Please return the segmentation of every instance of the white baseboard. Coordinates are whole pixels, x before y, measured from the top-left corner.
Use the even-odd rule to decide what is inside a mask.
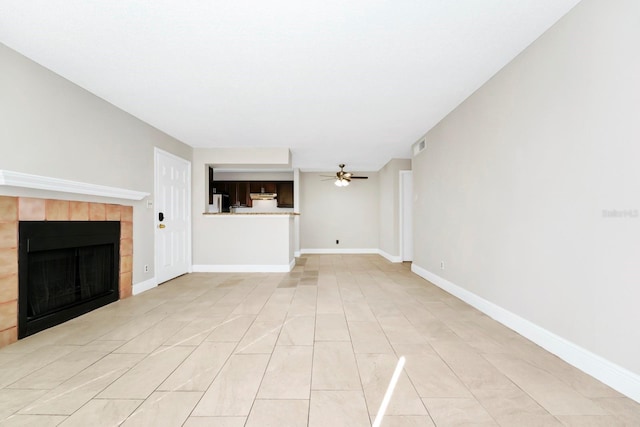
[[[397,256],[391,255],[380,249],[378,250],[378,254],[385,258],[389,261],[393,263],[400,263],[402,262],[402,258],[399,256]]]
[[[319,249],[315,248],[313,249],[303,249],[295,256],[299,256],[301,252],[301,254],[376,254],[380,255],[385,258],[391,262],[398,263],[403,262],[400,256],[391,255],[380,249],[374,248],[337,249],[329,248],[325,248]]]
[[[332,249],[324,248],[322,249],[301,249],[301,254],[378,254],[380,249],[375,248],[353,249]]]
[[[295,259],[288,264],[282,265],[193,265],[193,272],[229,273],[267,273],[290,272],[295,264]]]
[[[632,399],[640,403],[640,376],[569,341],[457,285],[451,282],[412,263],[411,271],[420,276],[449,293],[455,296],[525,337],[579,369]]]
[[[132,289],[132,293],[133,295],[137,295],[141,293],[156,287],[158,286],[157,282],[155,277],[152,278],[147,280],[133,285]]]
[[[295,251],[294,253],[294,257],[298,258],[299,257],[301,256],[301,251]]]

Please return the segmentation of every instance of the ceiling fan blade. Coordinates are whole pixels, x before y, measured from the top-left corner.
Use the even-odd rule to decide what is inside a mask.
[[[340,185],[338,184],[341,183],[345,186],[353,179],[369,179],[365,176],[354,176],[353,173],[344,171],[345,164],[339,164],[340,169],[334,176],[324,175],[319,176],[326,178],[322,181],[336,180],[336,185]]]

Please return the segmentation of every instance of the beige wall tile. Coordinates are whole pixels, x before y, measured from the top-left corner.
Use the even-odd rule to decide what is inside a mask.
[[[17,222],[0,222],[0,248],[17,248],[17,236],[18,235],[17,228]]]
[[[132,255],[133,253],[133,243],[132,239],[123,239],[121,240],[120,249],[120,254],[121,256]]]
[[[101,203],[89,203],[89,220],[94,221],[102,221],[106,220],[106,208],[105,204]]]
[[[0,277],[2,277],[17,274],[17,253],[14,247],[13,249],[0,249]]]
[[[48,199],[45,202],[45,216],[46,220],[53,221],[68,221],[70,217],[69,201]]]
[[[132,295],[132,275],[131,271],[126,273],[120,273],[120,282],[119,287],[120,299],[127,298]]]
[[[133,222],[123,221],[121,223],[121,239],[132,239],[133,237],[133,232],[132,228],[133,228]]]
[[[120,272],[123,273],[132,272],[132,256],[122,256],[120,262]]]
[[[18,217],[18,197],[0,196],[0,221],[17,221]]]
[[[13,300],[17,300],[18,294],[18,281],[17,274],[14,274],[0,278],[0,303],[9,301]]]
[[[45,220],[45,199],[40,199],[20,197],[18,202],[19,208],[19,220]]]
[[[121,220],[124,221],[132,222],[133,220],[133,207],[131,206],[121,206]]]
[[[13,343],[17,341],[17,327],[13,327],[6,330],[0,331],[0,348]]]
[[[111,221],[117,221],[121,220],[121,206],[119,205],[107,204],[106,207],[106,220]]]
[[[75,221],[85,221],[89,220],[89,204],[90,203],[86,202],[70,201],[70,220]]]
[[[11,301],[0,304],[0,330],[5,330],[17,326],[17,301]]]

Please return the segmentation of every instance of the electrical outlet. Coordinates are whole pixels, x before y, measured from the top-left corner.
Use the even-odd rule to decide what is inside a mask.
[[[147,273],[149,272],[149,265],[144,265],[144,272]]]
[[[441,261],[440,266],[440,267],[443,271],[445,268],[445,266],[444,261]]]
[[[339,244],[339,240],[337,238],[336,240],[336,244]]]

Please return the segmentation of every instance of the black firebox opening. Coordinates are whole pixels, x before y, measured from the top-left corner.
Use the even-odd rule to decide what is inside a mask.
[[[119,299],[119,257],[120,223],[116,221],[82,221],[66,222],[44,221],[20,221],[19,226],[19,286],[18,309],[18,337],[22,338],[61,323]]]

